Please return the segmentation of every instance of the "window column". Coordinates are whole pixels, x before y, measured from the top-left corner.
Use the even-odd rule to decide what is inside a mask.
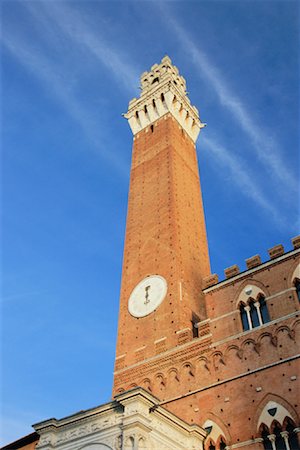
[[[248,304],[246,307],[245,305],[245,310],[246,312],[249,325],[249,328],[250,330],[254,328],[253,327],[250,313],[250,307]]]
[[[260,305],[259,301],[257,301],[254,304],[255,308],[256,308],[259,322],[260,327],[262,324],[263,326],[263,321],[260,309]]]
[[[272,445],[272,450],[276,450],[276,435],[274,434],[269,435],[267,436],[270,441]]]
[[[286,450],[291,450],[290,447],[288,439],[289,433],[287,431],[283,431],[280,433],[284,440],[286,448]]]

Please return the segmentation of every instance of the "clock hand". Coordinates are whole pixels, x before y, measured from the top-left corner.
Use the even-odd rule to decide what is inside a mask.
[[[145,287],[145,299],[144,304],[148,304],[150,302],[149,295],[150,285],[149,285]]]

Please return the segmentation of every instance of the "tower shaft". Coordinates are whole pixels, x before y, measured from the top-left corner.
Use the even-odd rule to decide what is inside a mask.
[[[195,325],[206,318],[205,306],[201,296],[202,279],[210,273],[210,267],[195,145],[195,141],[202,125],[199,119],[197,110],[191,106],[185,92],[185,83],[167,57],[162,60],[161,66],[153,66],[149,75],[142,74],[142,80],[152,78],[151,84],[145,85],[140,99],[130,102],[127,117],[134,133],[134,137],[122,279],[120,303],[119,325],[116,358],[116,372],[137,363],[141,363],[152,356],[174,347],[186,337],[191,338],[196,331]],[[158,275],[167,281],[167,292],[161,303],[154,311],[141,317],[135,317],[128,311],[128,302],[132,292],[139,282],[153,275]],[[141,303],[141,308],[146,308],[155,287],[149,284],[136,300]]]

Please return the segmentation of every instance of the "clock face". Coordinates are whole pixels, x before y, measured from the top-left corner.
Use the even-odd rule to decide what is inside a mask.
[[[165,297],[167,292],[167,282],[163,277],[156,275],[151,276],[147,277],[140,282],[138,284],[131,293],[128,304],[128,309],[131,315],[138,318],[146,316],[151,313],[161,304]]]

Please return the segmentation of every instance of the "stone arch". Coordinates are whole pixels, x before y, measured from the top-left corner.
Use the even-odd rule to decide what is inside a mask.
[[[257,344],[257,343],[254,339],[250,338],[247,338],[249,339],[244,340],[242,343],[241,347],[244,353],[245,351],[245,350],[250,348],[251,344],[253,348],[254,351]]]
[[[292,323],[291,328],[294,329],[299,325],[300,325],[300,319],[297,317]]]
[[[167,373],[167,377],[173,382],[173,381],[178,382],[180,381],[178,370],[174,367],[173,367],[169,369]]]
[[[160,372],[156,374],[154,378],[154,383],[156,390],[160,390],[161,391],[165,389],[166,385],[166,379],[162,372]]]
[[[296,429],[297,425],[294,420],[289,417],[285,417],[285,418],[282,425],[283,430],[286,430],[287,427],[290,423],[291,421],[292,423]]]
[[[145,389],[151,392],[152,392],[152,386],[151,382],[149,378],[145,378],[141,383],[141,386]]]
[[[215,370],[217,370],[221,369],[226,365],[224,356],[222,352],[221,351],[217,351],[213,353],[212,356],[213,363]]]
[[[235,373],[236,369],[241,363],[243,355],[243,352],[238,345],[230,345],[225,349],[224,354],[224,358],[226,365],[226,372],[227,376],[231,376],[230,375]]]
[[[143,436],[139,436],[138,441],[138,448],[139,450],[146,449],[147,449],[147,447],[146,438]]]
[[[241,347],[243,352],[243,361],[246,366],[248,369],[252,369],[258,365],[260,357],[261,349],[261,347],[258,342],[257,342],[253,339],[247,339],[242,343]]]
[[[193,365],[189,362],[186,362],[181,365],[181,372],[186,375],[194,377],[195,375],[195,369]]]
[[[209,360],[204,356],[200,356],[196,361],[196,366],[198,366],[205,369],[208,373],[209,372],[211,371],[210,366],[211,365]]]
[[[295,337],[295,340],[297,340],[297,336],[299,336],[300,338],[300,319],[298,318],[297,318],[292,322],[291,326],[291,330]]]
[[[85,444],[84,446],[79,448],[79,450],[114,450],[111,447],[105,444],[101,443],[88,443],[90,444]]]
[[[264,332],[259,335],[257,340],[259,344],[262,344],[262,341],[266,339],[267,341],[268,339],[270,344],[272,340],[272,334],[268,332]]]
[[[293,287],[296,280],[300,281],[300,262],[296,260],[291,269],[288,277],[287,278],[288,283],[288,287]]]
[[[291,418],[295,424],[299,424],[299,418],[297,413],[291,404],[289,403],[283,398],[277,395],[270,393],[268,393],[261,401],[257,409],[254,419],[254,423],[256,423],[256,432],[260,432],[259,431],[261,424],[265,424],[269,429],[271,424],[275,420],[282,424],[287,417]]]
[[[231,441],[231,437],[228,428],[222,420],[212,412],[209,412],[205,421],[202,425],[202,429],[203,427],[208,432],[207,441],[209,437],[210,438],[214,441],[214,444],[218,444],[220,442],[221,438],[222,437],[223,437],[227,445],[230,445]],[[206,450],[206,446],[205,445],[205,450]]]
[[[135,440],[133,436],[127,436],[125,439],[125,450],[134,450],[135,442]]]
[[[260,356],[264,362],[266,364],[272,361],[273,359],[272,355],[271,346],[274,346],[274,342],[277,342],[277,337],[271,336],[273,335],[269,332],[263,332],[258,336],[257,341],[258,349],[259,347]]]
[[[247,304],[250,298],[254,299],[254,300],[258,298],[259,294],[262,296],[267,297],[270,295],[269,291],[264,284],[257,280],[253,279],[248,279],[240,285],[235,296],[233,304],[235,304],[238,310],[240,303]]]

